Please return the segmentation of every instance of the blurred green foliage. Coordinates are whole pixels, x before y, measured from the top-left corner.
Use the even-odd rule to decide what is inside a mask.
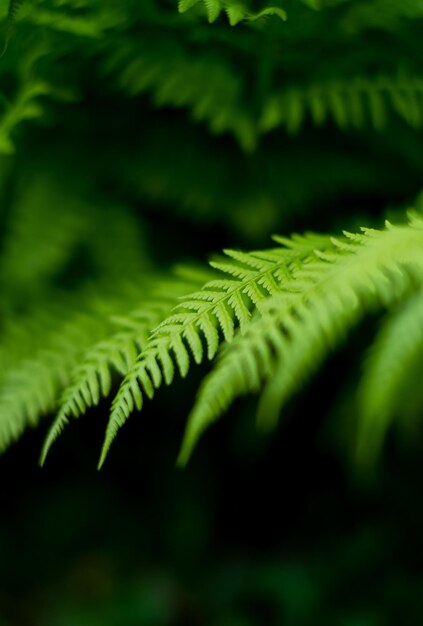
[[[423,618],[420,541],[421,414],[423,399],[419,384],[423,350],[420,248],[414,233],[401,248],[390,244],[374,258],[374,292],[389,311],[382,327],[379,306],[364,306],[363,283],[353,283],[367,316],[364,322],[345,297],[330,324],[338,338],[349,320],[362,321],[338,353],[321,363],[333,338],[301,333],[307,349],[288,352],[292,370],[270,369],[266,413],[275,412],[287,370],[289,391],[303,388],[284,408],[281,428],[270,437],[254,428],[255,399],[239,400],[231,410],[231,419],[213,429],[182,474],[173,469],[186,417],[208,369],[199,351],[212,355],[223,344],[215,372],[229,352],[241,367],[236,348],[247,344],[238,330],[249,317],[272,294],[268,282],[254,293],[243,291],[247,257],[213,257],[215,269],[206,267],[207,259],[226,246],[283,255],[298,243],[297,287],[317,247],[322,269],[337,252],[330,237],[294,238],[276,253],[269,242],[273,233],[357,231],[360,226],[374,226],[384,242],[383,219],[404,224],[404,208],[421,209],[423,97],[422,4],[419,0],[277,0],[271,2],[144,0],[0,0],[0,193],[0,449],[23,436],[0,460],[5,485],[0,523],[0,626],[277,625],[373,626],[419,624]],[[116,405],[119,425],[148,391],[148,378],[164,376],[172,385],[144,407],[142,417],[130,420],[103,472],[94,478],[92,471],[109,408],[102,398],[116,391],[129,370],[130,391]],[[187,309],[197,305],[209,280],[228,280],[222,265],[240,281],[240,301],[230,301],[227,318],[187,337]],[[172,377],[175,370],[185,371],[176,349],[155,357],[154,330],[184,295],[201,292],[178,319],[191,373],[185,382]],[[55,437],[70,420],[89,409],[87,418],[67,429],[42,471],[35,468],[46,429],[22,435],[27,428],[59,415]],[[341,235],[341,271],[314,310],[323,327],[329,300],[350,289],[345,268],[351,261]],[[308,311],[297,309],[282,321],[282,335]],[[357,252],[357,276],[373,267]],[[271,275],[283,283],[284,262]],[[361,359],[372,342],[360,384]],[[312,384],[304,380],[319,365],[320,371]],[[273,299],[263,310],[280,315]],[[400,285],[389,273],[395,265],[401,274]],[[307,307],[313,300],[305,288],[302,297]],[[230,401],[218,395],[219,412]],[[374,463],[385,437],[385,454]],[[234,335],[232,354],[224,343]],[[258,390],[254,379],[243,386]],[[361,429],[357,456],[357,423]],[[394,232],[409,233],[405,224]]]

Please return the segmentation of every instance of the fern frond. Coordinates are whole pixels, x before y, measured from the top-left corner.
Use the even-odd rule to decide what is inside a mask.
[[[146,92],[152,94],[155,106],[160,107],[187,108],[196,122],[205,122],[213,134],[232,132],[244,148],[251,151],[257,140],[256,125],[249,111],[242,106],[243,94],[245,87],[243,77],[227,58],[224,62],[219,54],[200,51],[195,55],[172,36],[157,37],[151,42],[147,36],[142,40],[132,41],[128,38],[120,47],[113,52],[106,65],[106,71],[116,73],[119,87],[132,96]]]
[[[419,385],[423,348],[423,293],[420,289],[396,311],[391,314],[384,323],[374,344],[371,349],[363,371],[361,387],[359,391],[359,416],[357,444],[357,458],[360,465],[368,465],[373,463],[380,452],[384,438],[395,416],[405,417],[410,403],[410,390],[412,399],[418,395],[414,383]]]
[[[414,128],[419,128],[423,121],[423,79],[416,77],[401,77],[395,78],[381,76],[373,79],[364,78],[311,85],[307,88],[292,88],[283,93],[271,97],[265,106],[262,116],[260,126],[262,132],[266,132],[281,125],[286,127],[287,131],[293,134],[299,131],[306,120],[310,119],[315,125],[320,126],[329,121],[333,121],[340,129],[361,128],[368,124],[380,131],[386,126],[389,113],[394,112]]]
[[[179,268],[174,280],[160,280],[157,284],[152,279],[145,285],[144,292],[150,292],[151,300],[147,300],[134,311],[120,316],[113,315],[104,329],[100,340],[92,344],[81,356],[76,367],[70,373],[70,383],[66,388],[61,399],[58,414],[44,442],[40,463],[44,464],[47,455],[52,445],[69,422],[70,417],[77,418],[91,407],[97,405],[101,398],[109,395],[114,371],[124,378],[146,342],[149,334],[169,313],[180,296],[187,293],[204,280],[204,272],[196,272],[189,268]]]
[[[192,358],[198,365],[206,355],[209,360],[214,357],[222,340],[231,342],[237,329],[244,333],[249,326],[252,311],[271,295],[278,292],[296,264],[306,259],[312,252],[316,240],[313,235],[286,242],[286,247],[262,252],[243,253],[227,250],[228,261],[212,262],[212,267],[223,273],[223,277],[206,283],[202,289],[185,297],[170,316],[163,321],[153,332],[146,346],[124,380],[114,401],[99,465],[103,464],[110,446],[118,431],[135,408],[141,410],[145,396],[151,399],[163,382],[168,385],[173,381],[177,369],[183,378],[188,372]]]
[[[259,409],[259,419],[266,428],[274,424],[282,405],[313,372],[331,349],[335,347],[351,327],[370,309],[382,306],[390,306],[410,292],[412,282],[407,268],[411,267],[423,281],[423,221],[414,218],[408,226],[389,226],[383,231],[364,229],[362,234],[355,235],[345,234],[344,239],[333,239],[334,249],[322,254],[318,252],[314,260],[293,271],[291,280],[284,284],[285,293],[270,297],[261,309],[261,315],[250,324],[244,336],[238,336],[225,351],[215,368],[205,380],[189,420],[179,461],[185,463],[202,431],[220,416],[238,396],[264,388]]]
[[[112,380],[112,372],[115,371],[124,376],[135,360],[145,342],[150,327],[161,320],[160,312],[156,312],[151,319],[131,315],[125,316],[125,325],[133,317],[133,328],[112,333],[111,336],[96,343],[83,354],[70,378],[71,384],[65,388],[58,414],[45,440],[39,464],[43,465],[51,446],[69,422],[69,416],[76,417],[86,412],[89,407],[97,405],[102,397],[106,397],[110,392]]]
[[[245,5],[238,1],[228,0],[179,0],[178,5],[178,9],[180,13],[184,13],[196,5],[203,3],[207,14],[208,21],[212,23],[217,20],[221,13],[224,11],[228,18],[230,25],[234,26],[242,21],[256,21],[264,18],[268,16],[276,16],[285,21],[287,16],[285,11],[278,7],[268,7],[256,13],[250,11]]]
[[[40,419],[57,408],[63,390],[72,388],[72,375],[81,363],[84,354],[113,333],[117,327],[113,323],[113,316],[122,315],[126,320],[126,311],[134,308],[134,303],[140,300],[140,291],[134,289],[102,287],[98,285],[101,295],[92,295],[92,289],[82,289],[71,297],[64,298],[58,293],[56,305],[42,310],[40,305],[38,316],[34,310],[23,319],[13,315],[3,329],[0,348],[0,451],[4,449],[24,431],[27,426],[35,426]]]
[[[83,347],[93,341],[101,327],[101,322],[98,318],[76,314],[73,318],[65,320],[62,325],[56,325],[55,332],[51,331],[40,337],[42,344],[30,357],[26,356],[5,373],[1,381],[0,392],[0,450],[4,450],[13,441],[17,439],[27,426],[35,426],[41,417],[54,409],[61,389],[68,384],[70,372],[77,361]]]
[[[6,154],[12,154],[15,150],[12,135],[17,126],[23,121],[38,118],[42,115],[43,109],[39,101],[40,98],[53,94],[54,92],[50,85],[46,82],[42,80],[38,80],[34,78],[23,82],[13,101],[8,102],[0,118],[0,152]]]
[[[72,100],[73,96],[69,90],[60,90],[39,75],[37,69],[38,61],[46,56],[47,51],[44,45],[38,45],[32,49],[21,59],[18,67],[17,78],[18,85],[17,90],[13,98],[1,97],[5,105],[0,117],[0,153],[11,154],[15,151],[13,136],[16,129],[26,120],[36,119],[42,116],[44,112],[43,101],[47,96],[51,99]]]
[[[25,17],[33,26],[51,30],[63,34],[89,40],[97,40],[107,35],[108,31],[120,28],[127,22],[127,16],[123,3],[85,1],[76,3],[69,0],[58,2],[46,2],[46,0],[32,0],[30,8]]]

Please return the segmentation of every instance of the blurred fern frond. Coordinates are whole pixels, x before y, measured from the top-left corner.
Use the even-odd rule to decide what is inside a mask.
[[[315,125],[320,126],[329,121],[333,122],[341,129],[351,128],[360,129],[369,124],[379,131],[384,130],[391,110],[414,128],[420,128],[423,120],[423,79],[416,77],[407,77],[391,78],[382,76],[374,79],[358,78],[352,80],[313,85],[306,89],[302,88],[288,90],[279,96],[272,96],[266,104],[261,120],[261,129],[263,133],[282,125],[292,134],[297,132],[309,118]]]
[[[228,59],[223,63],[219,54],[207,52],[195,55],[175,38],[156,36],[153,41],[149,36],[135,42],[128,39],[113,53],[106,66],[107,71],[117,74],[117,79],[120,89],[132,96],[145,92],[152,94],[155,106],[189,109],[195,121],[205,122],[214,134],[231,132],[246,149],[253,147],[256,141],[256,133],[254,121],[249,111],[243,109],[242,104],[245,82],[242,76],[230,63]]]
[[[203,2],[209,23],[211,23],[217,20],[221,13],[225,12],[228,18],[230,25],[234,26],[242,21],[256,21],[271,16],[276,16],[283,20],[286,20],[286,13],[281,7],[267,7],[257,12],[250,11],[243,3],[238,0],[179,0],[178,6],[179,13],[183,13],[195,6]]]
[[[359,413],[357,451],[357,459],[360,465],[373,464],[380,453],[384,437],[395,417],[401,416],[404,421],[421,410],[419,387],[423,352],[423,299],[421,288],[397,310],[392,312],[383,325],[365,363],[359,395]]]
[[[59,90],[55,89],[50,83],[37,75],[36,68],[38,61],[45,55],[45,51],[41,47],[30,52],[20,63],[20,70],[18,76],[18,80],[19,84],[15,94],[11,97],[2,96],[3,106],[3,110],[0,115],[0,152],[6,154],[10,154],[14,152],[15,148],[13,140],[13,134],[15,130],[23,121],[33,119],[39,118],[43,115],[44,110],[40,100],[46,96],[55,97],[59,96]]]
[[[37,340],[30,353],[23,354],[14,364],[9,362],[0,382],[0,449],[4,450],[13,441],[17,439],[28,426],[34,427],[42,416],[54,411],[60,390],[69,383],[69,375],[85,346],[96,337],[104,325],[100,312],[94,308],[91,315],[78,309],[69,315],[70,304],[67,300],[53,315],[43,316],[41,326],[36,328]],[[34,332],[32,323],[28,329],[28,333]],[[53,319],[53,323],[47,324],[48,318]]]

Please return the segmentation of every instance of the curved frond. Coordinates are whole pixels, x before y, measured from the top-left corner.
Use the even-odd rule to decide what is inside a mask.
[[[43,310],[40,305],[38,315],[33,311],[22,319],[13,314],[3,328],[0,355],[0,450],[4,450],[29,426],[36,426],[41,418],[54,411],[64,390],[74,391],[72,378],[75,368],[78,372],[84,354],[114,332],[113,316],[121,315],[126,321],[126,310],[132,309],[140,297],[139,291],[132,289],[111,290],[103,287],[102,296],[93,295],[90,289],[82,289],[71,298],[64,298],[60,294],[56,294],[57,304]],[[122,364],[124,347],[120,346],[120,352]],[[92,372],[89,368],[83,371],[89,376]]]
[[[160,321],[160,315],[158,311],[155,316],[147,317],[132,315],[125,316],[125,326],[131,318],[133,322],[132,327],[125,330],[121,329],[96,343],[83,354],[72,371],[70,377],[70,383],[65,389],[57,416],[46,437],[40,459],[40,465],[44,464],[46,457],[52,445],[69,422],[69,417],[77,417],[86,412],[89,407],[97,405],[102,397],[106,397],[110,392],[112,381],[112,375],[114,371],[124,376],[136,358],[145,342],[148,331],[152,325]]]
[[[375,307],[391,305],[410,291],[412,282],[407,267],[412,267],[423,281],[423,221],[413,218],[408,226],[389,226],[383,231],[365,229],[362,234],[354,235],[346,233],[343,239],[333,240],[334,250],[327,252],[316,251],[314,260],[293,271],[291,280],[284,285],[284,293],[271,297],[261,309],[261,315],[250,324],[244,336],[239,336],[225,351],[215,368],[205,380],[189,420],[179,461],[185,463],[202,431],[222,414],[237,397],[246,393],[263,389],[258,417],[265,427],[273,426],[283,403],[311,375],[327,354],[366,311]]]
[[[50,327],[44,334],[39,336],[40,346],[29,356],[24,356],[2,376],[0,391],[0,450],[3,450],[22,433],[27,426],[35,426],[42,416],[54,410],[60,392],[69,381],[69,375],[85,345],[89,344],[101,329],[101,320],[94,316],[86,316],[78,312],[74,317],[68,318],[61,326],[57,324],[53,332]]]
[[[242,106],[245,88],[245,81],[242,75],[227,58],[224,63],[219,53],[200,50],[194,55],[191,48],[184,45],[173,36],[165,36],[145,37],[141,40],[126,39],[111,55],[106,65],[106,71],[116,73],[119,87],[131,96],[141,93],[151,93],[156,107],[187,108],[196,122],[205,122],[213,134],[232,132],[244,148],[248,150],[254,147],[256,140],[256,124],[249,111]]]
[[[56,90],[46,81],[36,76],[34,72],[34,67],[39,58],[45,53],[40,49],[31,54],[27,59],[23,61],[20,76],[20,83],[16,93],[12,99],[1,98],[5,104],[0,116],[0,152],[6,154],[12,154],[15,150],[13,138],[13,134],[16,128],[24,121],[39,118],[43,113],[43,108],[40,99],[46,96],[51,96],[56,94]]]
[[[389,316],[383,325],[377,338],[371,349],[364,368],[359,396],[359,416],[357,450],[357,457],[360,464],[365,465],[373,463],[380,451],[385,436],[395,416],[405,415],[409,406],[418,394],[416,388],[419,384],[423,351],[423,292],[419,290],[396,311]]]
[[[198,364],[206,357],[212,360],[222,341],[231,342],[237,329],[244,333],[249,326],[253,310],[261,305],[266,298],[280,291],[281,287],[290,275],[293,266],[309,257],[317,242],[324,238],[310,235],[289,240],[279,239],[286,247],[259,252],[246,253],[235,251],[225,251],[230,260],[211,263],[212,267],[223,273],[222,278],[206,283],[202,289],[184,298],[171,315],[154,330],[146,346],[124,380],[114,401],[100,461],[101,467],[117,432],[135,408],[142,409],[144,397],[152,398],[163,382],[168,385],[173,381],[177,369],[183,378],[188,372],[192,360]],[[330,246],[330,240],[326,237],[325,242]]]
[[[32,0],[25,5],[24,19],[30,23],[33,29],[37,27],[46,31],[56,32],[63,36],[77,37],[79,42],[83,40],[99,40],[107,35],[111,29],[118,29],[127,23],[128,17],[125,10],[125,3],[116,3],[110,0],[99,2],[91,0],[62,0],[58,2],[54,0]]]
[[[47,455],[52,445],[69,422],[70,417],[76,418],[85,413],[90,407],[98,405],[101,397],[107,397],[111,389],[113,372],[124,377],[145,345],[149,334],[169,313],[178,298],[192,289],[204,280],[204,272],[196,273],[189,268],[182,268],[174,281],[160,281],[152,289],[153,281],[146,285],[146,291],[151,291],[150,295],[151,299],[139,304],[134,312],[111,316],[104,326],[101,337],[98,342],[93,342],[81,355],[76,365],[70,373],[70,381],[65,390],[60,401],[60,407],[56,418],[50,429],[43,446],[40,463],[44,464]]]

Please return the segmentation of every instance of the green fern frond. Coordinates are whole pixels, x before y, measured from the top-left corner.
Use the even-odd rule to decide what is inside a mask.
[[[6,107],[0,118],[0,152],[6,154],[12,154],[15,150],[12,134],[18,125],[23,121],[38,118],[42,115],[43,109],[39,101],[40,98],[51,95],[55,92],[48,83],[42,80],[33,79],[23,82],[13,101],[7,103]]]
[[[25,17],[33,26],[51,30],[63,34],[89,40],[97,40],[107,35],[108,31],[120,28],[127,22],[124,5],[120,3],[106,2],[101,3],[89,1],[75,3],[70,0],[58,3],[44,0],[32,0],[30,8]]]
[[[420,376],[423,351],[423,293],[420,289],[396,311],[391,314],[383,325],[365,364],[359,396],[359,414],[357,452],[357,459],[361,466],[373,464],[380,451],[384,438],[395,416],[405,417],[410,403],[417,394],[416,387],[421,383],[417,380]]]
[[[416,77],[404,77],[392,78],[383,76],[374,79],[358,78],[351,80],[312,85],[307,88],[293,88],[279,95],[272,96],[268,101],[263,111],[260,126],[262,132],[266,132],[281,125],[286,127],[287,131],[293,134],[299,131],[306,120],[310,119],[315,125],[320,126],[331,120],[341,129],[352,128],[359,129],[369,123],[377,130],[385,128],[389,114],[392,110],[413,128],[419,128],[423,121],[423,79]]]
[[[213,134],[232,132],[244,148],[251,151],[257,140],[256,125],[249,111],[242,106],[243,93],[245,86],[243,77],[228,60],[223,63],[219,54],[200,51],[195,55],[172,36],[156,37],[153,42],[147,37],[135,42],[128,39],[118,49],[114,50],[106,65],[106,71],[116,73],[119,87],[132,96],[146,92],[152,94],[155,106],[160,107],[187,108],[196,122],[205,122]]]
[[[13,441],[17,439],[27,426],[35,426],[41,417],[54,410],[60,392],[69,382],[69,374],[76,363],[84,346],[92,342],[101,328],[101,321],[95,316],[86,316],[77,313],[73,318],[65,320],[62,325],[56,325],[53,333],[51,329],[38,338],[43,342],[31,356],[24,357],[4,374],[1,381],[0,392],[0,450],[4,450]]]
[[[24,320],[12,315],[3,329],[0,352],[0,450],[4,450],[29,426],[35,426],[41,418],[57,409],[62,392],[66,389],[72,389],[72,375],[82,362],[83,356],[91,347],[111,335],[116,328],[112,320],[115,315],[126,315],[126,311],[132,309],[141,296],[138,290],[121,287],[113,290],[103,285],[100,296],[93,294],[90,288],[82,289],[71,297],[64,298],[57,293],[57,304],[43,310],[39,304],[38,315],[32,310]]]
[[[1,97],[5,104],[0,116],[0,153],[11,154],[15,151],[13,136],[15,130],[23,121],[36,119],[42,116],[44,112],[43,99],[47,97],[58,100],[72,100],[73,96],[70,90],[56,88],[49,82],[38,75],[37,64],[47,53],[44,45],[38,45],[27,53],[20,61],[17,74],[18,88],[13,98]]]
[[[96,343],[83,354],[70,378],[71,384],[65,388],[58,414],[45,440],[39,464],[44,465],[46,457],[52,445],[69,421],[69,417],[77,417],[86,412],[89,407],[98,405],[101,397],[106,397],[110,392],[112,381],[112,372],[116,371],[123,377],[135,360],[145,342],[149,329],[161,320],[161,316],[159,311],[149,319],[130,315],[125,316],[125,325],[133,317],[133,328],[111,332],[109,337]]]
[[[292,271],[292,267],[306,259],[312,253],[317,240],[321,243],[323,238],[310,235],[282,241],[286,247],[259,252],[245,253],[227,250],[228,261],[212,262],[211,266],[226,276],[206,283],[202,289],[186,296],[169,317],[154,330],[146,346],[124,380],[114,401],[100,461],[101,467],[117,432],[135,408],[141,410],[145,396],[151,399],[163,382],[168,385],[173,381],[176,368],[183,378],[187,375],[192,358],[197,365],[202,362],[206,354],[209,361],[214,357],[222,340],[231,343],[238,327],[242,333],[248,329],[253,309],[261,305],[266,298],[278,292]],[[326,244],[331,245],[326,237]]]
[[[81,355],[77,365],[70,374],[70,383],[66,388],[60,402],[60,406],[57,416],[46,438],[39,463],[43,464],[52,445],[69,422],[70,417],[76,418],[87,411],[89,407],[98,405],[101,397],[107,397],[110,392],[113,372],[124,377],[145,345],[149,334],[170,312],[178,298],[203,283],[205,272],[197,272],[192,268],[184,267],[177,270],[174,280],[166,280],[153,281],[152,277],[145,285],[143,299],[149,291],[151,297],[130,314],[126,312],[120,316],[114,315],[104,327],[101,339],[93,344]]]
[[[269,7],[255,13],[248,12],[242,5],[238,4],[230,5],[225,8],[229,21],[230,25],[234,26],[243,20],[253,22],[272,16],[279,17],[282,21],[286,21],[287,17],[286,13],[283,9],[276,7]]]
[[[220,15],[223,11],[227,14],[230,25],[234,26],[242,21],[255,21],[270,16],[276,16],[283,20],[286,20],[286,13],[283,9],[276,7],[268,7],[256,13],[252,12],[241,3],[237,1],[213,0],[179,0],[178,5],[178,9],[180,13],[184,13],[196,5],[203,3],[207,14],[208,21],[212,23],[217,20]]]
[[[287,399],[316,369],[330,350],[336,346],[351,327],[370,309],[391,305],[410,292],[412,283],[408,267],[423,281],[423,221],[413,218],[409,225],[393,227],[389,225],[382,231],[364,229],[362,234],[354,235],[346,233],[343,239],[333,239],[334,250],[315,253],[315,259],[294,270],[291,279],[284,284],[285,293],[270,297],[260,310],[261,315],[250,324],[244,336],[239,336],[223,353],[216,367],[204,381],[195,406],[190,416],[179,461],[185,463],[202,431],[220,416],[239,395],[263,389],[259,411],[259,421],[266,427],[274,425],[281,407]]]

